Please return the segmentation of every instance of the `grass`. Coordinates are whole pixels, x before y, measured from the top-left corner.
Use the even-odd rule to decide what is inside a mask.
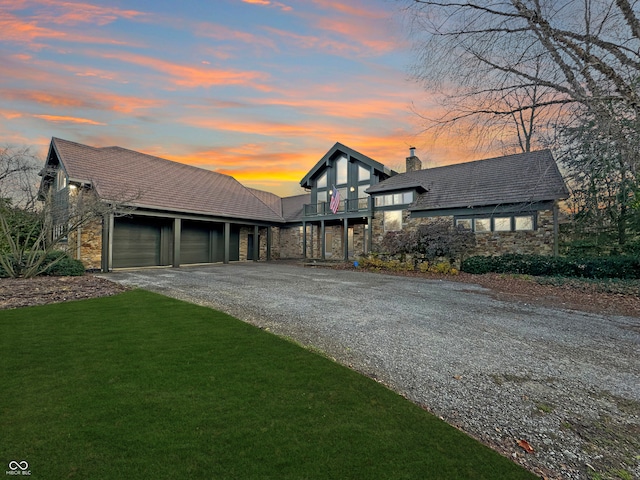
[[[313,478],[418,479],[531,479],[535,476],[379,384],[325,358],[222,313],[136,289],[113,297],[2,311],[0,317],[0,463],[27,460],[33,479],[187,478],[192,479]]]

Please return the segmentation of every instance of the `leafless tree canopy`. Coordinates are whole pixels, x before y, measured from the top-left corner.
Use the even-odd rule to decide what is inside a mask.
[[[22,208],[32,208],[35,204],[39,181],[38,173],[42,165],[42,161],[38,159],[30,147],[22,147],[7,145],[0,147],[0,198],[9,199],[13,205]]]
[[[448,125],[464,123],[465,119],[489,129],[494,138],[501,125],[509,124],[518,128],[514,132],[521,149],[526,150],[535,135],[559,124],[565,124],[585,115],[601,118],[609,116],[614,103],[616,114],[637,122],[639,106],[640,50],[640,24],[637,3],[626,0],[548,0],[444,1],[416,0],[408,4],[406,10],[411,22],[419,60],[413,72],[430,92],[438,93],[448,113],[431,121],[431,125]]]

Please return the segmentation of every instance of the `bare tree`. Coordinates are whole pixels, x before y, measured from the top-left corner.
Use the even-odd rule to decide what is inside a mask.
[[[42,186],[38,190],[37,173],[40,169],[37,160],[29,148],[8,147],[0,151],[0,265],[7,276],[28,278],[39,275],[66,257],[59,255],[51,255],[55,251],[64,251],[64,246],[68,238],[76,233],[82,227],[111,215],[127,215],[134,209],[126,206],[140,196],[139,192],[119,194],[112,192],[114,200],[105,201],[96,194],[95,186],[69,184],[60,189],[56,189],[49,179],[43,181]]]
[[[32,147],[21,147],[10,145],[0,146],[0,198],[10,201],[13,206],[23,208],[31,208],[35,205],[39,182],[38,173],[41,166],[41,162],[33,152]]]
[[[610,120],[606,106],[614,101],[626,117],[636,119],[638,115],[638,79],[640,74],[639,25],[637,9],[626,0],[505,0],[496,2],[431,0],[414,0],[407,8],[413,27],[419,61],[414,72],[430,92],[438,93],[447,110],[445,116],[435,120],[432,125],[449,125],[463,122],[495,129],[508,118],[524,138],[519,147],[525,150],[530,147],[536,128],[540,131],[557,124],[565,125],[584,115]]]

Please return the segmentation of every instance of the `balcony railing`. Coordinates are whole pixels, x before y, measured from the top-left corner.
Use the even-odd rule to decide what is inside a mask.
[[[363,198],[341,200],[337,211],[336,215],[343,213],[351,213],[368,212],[370,209],[370,197]],[[330,202],[320,202],[313,204],[304,204],[304,217],[313,216],[321,216],[334,215],[330,208]]]

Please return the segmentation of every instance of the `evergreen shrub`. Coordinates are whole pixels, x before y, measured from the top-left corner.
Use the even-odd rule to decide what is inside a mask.
[[[620,256],[585,258],[554,257],[535,255],[508,254],[501,256],[476,256],[465,259],[461,265],[461,271],[474,274],[495,273],[504,273],[521,274],[537,276],[561,276],[566,277],[640,279],[640,256]]]

